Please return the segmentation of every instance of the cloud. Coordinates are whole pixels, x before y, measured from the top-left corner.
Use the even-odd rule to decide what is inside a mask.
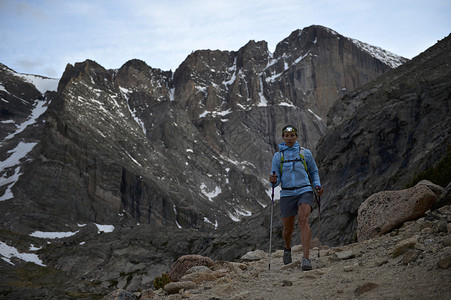
[[[107,68],[118,68],[128,60],[135,58],[142,59],[151,66],[165,70],[175,70],[192,51],[203,49],[236,51],[250,40],[266,40],[270,51],[274,51],[277,44],[293,31],[315,24],[329,27],[346,36],[360,40],[410,58],[449,34],[451,2],[446,0],[428,2],[416,0],[389,0],[371,1],[349,0],[226,0],[150,0],[106,1],[76,0],[68,1],[46,0],[39,1],[25,0],[14,1],[0,0],[0,35],[2,39],[0,46],[1,62],[13,68],[34,68],[17,70],[21,72],[35,72],[42,75],[52,69],[61,74],[67,64],[92,59]]]

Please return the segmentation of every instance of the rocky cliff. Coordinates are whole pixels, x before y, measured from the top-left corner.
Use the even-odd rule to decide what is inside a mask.
[[[417,174],[433,167],[442,161],[449,160],[451,129],[450,105],[451,101],[451,70],[449,66],[451,59],[451,36],[448,36],[429,49],[405,64],[383,75],[360,89],[350,93],[336,102],[328,113],[328,130],[317,146],[322,182],[328,191],[322,198],[323,211],[322,222],[324,242],[335,244],[346,244],[353,241],[356,224],[357,211],[361,203],[372,194],[379,191],[403,188],[410,184]],[[450,179],[449,168],[441,185],[447,186]]]
[[[250,42],[237,51],[197,51],[188,56],[174,74],[149,67],[143,61],[131,60],[117,70],[107,70],[91,60],[67,66],[56,91],[22,97],[10,82],[18,81],[20,77],[5,69],[2,94],[6,95],[2,104],[2,131],[5,135],[15,131],[13,124],[22,125],[27,112],[31,114],[31,99],[41,99],[32,105],[46,109],[44,114],[23,132],[22,145],[17,138],[2,142],[1,155],[6,159],[11,152],[23,153],[22,147],[28,147],[20,163],[20,175],[8,185],[2,184],[3,200],[0,205],[7,213],[0,218],[3,227],[24,232],[35,230],[60,230],[67,225],[75,231],[78,223],[118,224],[126,217],[139,223],[205,230],[223,228],[259,211],[268,204],[268,183],[266,179],[271,158],[279,141],[280,128],[287,123],[294,123],[300,130],[301,144],[312,148],[325,132],[325,122],[322,118],[340,93],[356,88],[405,61],[393,54],[389,61],[381,57],[382,50],[342,36],[332,30],[319,26],[312,26],[295,32],[278,44],[275,53],[269,53],[266,42]],[[6,179],[17,173],[19,164],[2,168],[2,176]],[[16,102],[29,105],[22,110],[23,117],[14,117]]]

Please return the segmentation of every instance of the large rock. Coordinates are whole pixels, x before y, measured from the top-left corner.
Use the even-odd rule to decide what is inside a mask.
[[[414,220],[424,215],[426,211],[430,209],[440,193],[444,189],[427,181],[422,181],[413,187],[405,190],[393,191],[385,191],[377,193],[369,197],[360,207],[358,211],[357,222],[357,239],[361,241],[375,237],[384,234],[401,225],[408,220]],[[439,193],[434,193],[434,190]]]
[[[168,274],[169,278],[173,281],[177,281],[181,279],[189,269],[195,266],[206,266],[208,267],[213,265],[214,261],[210,258],[199,255],[184,255],[177,259],[177,260],[172,266]]]

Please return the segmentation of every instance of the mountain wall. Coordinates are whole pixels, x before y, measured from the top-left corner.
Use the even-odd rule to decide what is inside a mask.
[[[391,60],[381,59],[383,50],[345,37],[325,27],[313,26],[294,32],[279,44],[274,53],[269,53],[266,42],[251,41],[236,52],[202,50],[191,53],[174,73],[151,68],[139,60],[131,60],[117,70],[107,70],[92,60],[67,66],[55,92],[48,92],[33,106],[46,108],[36,123],[15,139],[2,142],[1,154],[7,159],[9,151],[22,152],[23,143],[30,148],[20,162],[20,177],[17,165],[4,167],[1,175],[6,178],[18,177],[1,187],[6,199],[0,205],[7,213],[0,220],[3,227],[28,232],[35,230],[57,230],[66,226],[76,231],[78,223],[118,224],[125,218],[139,223],[205,230],[225,227],[260,211],[269,204],[267,175],[272,156],[280,140],[280,130],[287,122],[296,125],[300,131],[300,142],[312,150],[327,128],[323,118],[338,95],[360,86],[407,60],[391,54]],[[25,102],[7,83],[1,93],[6,95],[2,104],[2,119],[21,124],[22,118],[11,118],[16,102]],[[2,82],[18,80],[10,71]],[[11,132],[11,124],[2,123],[2,132]],[[17,101],[6,98],[15,96]]]
[[[320,141],[317,148],[322,182],[328,192],[322,198],[323,211],[322,220],[322,234],[324,241],[334,244],[346,244],[353,241],[356,224],[357,211],[361,203],[373,193],[384,190],[402,189],[409,185],[416,175],[435,166],[446,158],[451,148],[451,116],[450,112],[451,94],[451,36],[448,36],[410,61],[343,97],[334,104],[328,114],[328,131]]]

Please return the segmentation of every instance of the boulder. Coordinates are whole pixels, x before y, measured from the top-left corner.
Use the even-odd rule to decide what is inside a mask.
[[[177,259],[177,260],[172,266],[168,274],[168,275],[173,282],[179,281],[191,267],[198,266],[205,266],[209,267],[213,265],[214,261],[210,258],[198,255],[184,255]]]
[[[338,260],[344,260],[354,258],[355,256],[354,252],[349,250],[347,251],[342,251],[338,252],[333,255],[333,259]]]
[[[227,273],[223,271],[213,271],[209,268],[205,266],[197,266],[190,268],[186,273],[180,280],[181,281],[191,281],[197,283],[195,284],[199,284],[203,282],[216,280],[217,278],[225,276]]]
[[[424,215],[426,211],[430,209],[437,198],[444,189],[427,181],[422,181],[413,187],[408,189],[395,191],[384,191],[374,194],[365,200],[358,209],[357,224],[357,237],[360,242],[386,233],[401,225],[405,222],[410,220],[414,220]]]
[[[405,253],[410,249],[414,248],[418,241],[417,237],[413,236],[415,237],[413,237],[403,240],[396,244],[393,250],[392,256],[395,258]]]
[[[247,261],[254,261],[263,259],[268,257],[268,254],[262,250],[258,249],[257,250],[248,252],[240,258],[242,259],[240,260]]]
[[[130,292],[123,289],[117,289],[109,294],[102,299],[105,300],[136,300],[137,298],[134,294]]]
[[[174,294],[178,293],[181,289],[186,290],[193,289],[197,287],[197,285],[195,282],[189,281],[184,281],[182,282],[173,282],[169,283],[164,286],[164,290],[169,294]]]

